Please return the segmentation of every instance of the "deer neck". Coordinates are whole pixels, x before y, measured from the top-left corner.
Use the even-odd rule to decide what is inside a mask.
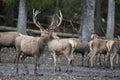
[[[50,35],[48,39],[48,41],[52,41],[54,38],[54,37]]]

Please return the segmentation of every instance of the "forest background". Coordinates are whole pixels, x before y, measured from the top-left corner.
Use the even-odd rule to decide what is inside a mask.
[[[2,26],[6,26],[13,27],[17,28],[17,31],[22,33],[23,34],[27,34],[26,32],[26,28],[29,29],[39,29],[33,24],[32,15],[32,8],[39,9],[41,13],[40,14],[38,17],[39,18],[39,22],[43,25],[42,26],[46,27],[50,24],[52,15],[59,10],[61,10],[63,15],[63,20],[61,26],[55,31],[65,33],[79,34],[79,37],[84,40],[85,39],[90,39],[91,34],[95,33],[96,34],[100,36],[104,36],[108,39],[111,39],[120,35],[120,13],[119,15],[120,9],[120,0],[0,0],[0,25]]]

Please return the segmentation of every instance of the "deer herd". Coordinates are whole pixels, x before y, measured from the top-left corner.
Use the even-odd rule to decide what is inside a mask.
[[[45,53],[43,52],[46,46],[48,46],[49,53],[53,56],[54,63],[54,67],[55,71],[61,71],[61,67],[57,65],[57,63],[59,55],[64,55],[66,58],[68,62],[66,71],[72,71],[73,66],[74,58],[75,53],[80,53],[82,56],[82,66],[84,65],[85,59],[88,63],[88,66],[93,67],[95,64],[94,60],[98,55],[99,63],[103,63],[101,59],[103,59],[104,66],[109,67],[109,65],[112,70],[114,68],[114,64],[119,64],[120,46],[120,40],[118,39],[106,40],[108,39],[103,39],[94,34],[91,36],[91,40],[81,40],[78,38],[59,38],[55,32],[55,29],[61,25],[63,17],[61,12],[59,9],[59,13],[55,13],[52,18],[50,26],[46,29],[43,27],[41,25],[37,20],[38,20],[37,17],[40,12],[37,10],[33,9],[33,21],[37,28],[38,27],[40,29],[41,35],[40,37],[35,37],[27,35],[24,35],[20,33],[16,32],[0,32],[0,49],[3,47],[14,47],[16,50],[15,65],[16,63],[16,72],[18,75],[19,69],[18,71],[19,58],[21,58],[21,60],[25,68],[26,72],[26,74],[30,74],[29,73],[27,66],[24,62],[25,58],[31,56],[29,57],[33,57],[35,61],[35,65],[34,74],[37,74],[37,70],[40,65],[39,60],[40,56]],[[0,55],[0,63],[1,61],[1,53]],[[104,58],[100,58],[103,54]],[[90,65],[89,63],[90,61]]]

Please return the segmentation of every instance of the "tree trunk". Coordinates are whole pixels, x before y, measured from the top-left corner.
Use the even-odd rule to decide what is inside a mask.
[[[82,34],[82,40],[89,40],[92,33],[94,33],[94,18],[95,4],[95,0],[82,0],[82,2],[80,3],[82,3],[81,7],[82,7],[81,22]],[[80,33],[80,35],[81,35],[81,34]]]
[[[26,0],[20,0],[19,3],[19,11],[18,18],[17,31],[23,34],[26,34],[26,30],[27,20],[27,14],[26,7],[25,3],[26,5]]]
[[[114,24],[115,18],[114,20],[115,16],[115,0],[109,0],[108,3],[108,10],[107,23],[107,28],[106,37],[107,39],[111,39],[114,38]]]
[[[103,36],[104,32],[102,30],[101,17],[101,4],[102,0],[96,0],[96,13],[95,26],[95,33],[100,36]]]

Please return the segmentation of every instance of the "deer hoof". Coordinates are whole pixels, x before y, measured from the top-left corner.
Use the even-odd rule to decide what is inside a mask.
[[[66,70],[66,72],[71,73],[74,71],[72,70]]]
[[[61,67],[59,67],[59,72],[61,72]]]

